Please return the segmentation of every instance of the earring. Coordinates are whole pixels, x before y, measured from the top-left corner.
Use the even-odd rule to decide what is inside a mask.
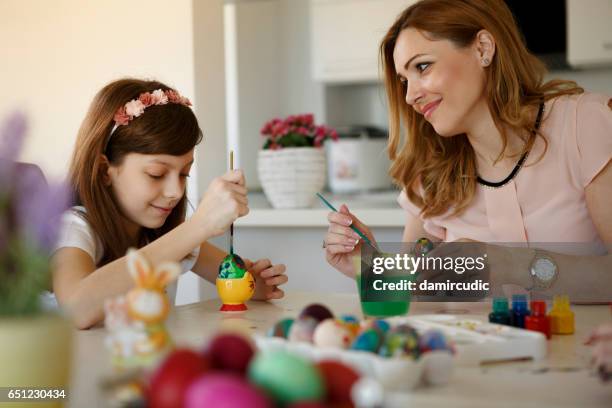
[[[488,58],[484,58],[482,61],[483,65],[485,65],[485,66],[489,64],[490,62]]]

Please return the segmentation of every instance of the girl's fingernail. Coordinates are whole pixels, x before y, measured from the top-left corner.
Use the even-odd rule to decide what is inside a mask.
[[[345,221],[345,223],[348,227],[349,226],[352,224],[352,219],[349,219]]]
[[[355,247],[353,246],[345,246],[345,249],[349,251],[355,250],[354,249]]]

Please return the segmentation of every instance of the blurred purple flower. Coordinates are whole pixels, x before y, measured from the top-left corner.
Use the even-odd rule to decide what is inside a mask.
[[[24,114],[20,112],[14,112],[8,119],[2,127],[0,134],[0,194],[6,194],[6,189],[13,177],[14,169],[14,163],[17,159],[22,149],[27,128],[27,122]]]
[[[0,140],[0,252],[4,249],[11,238],[23,239],[34,245],[37,250],[50,251],[57,237],[61,213],[68,208],[70,195],[67,186],[63,184],[48,185],[41,170],[35,165],[15,162],[22,148],[27,127],[27,122],[25,116],[19,112],[11,116],[3,127]]]
[[[48,185],[41,171],[35,166],[27,166],[22,169],[18,183],[15,189],[15,200],[16,223],[21,237],[34,244],[39,248],[46,251],[51,251],[57,238],[61,214],[69,207],[69,190],[65,184],[56,184]]]

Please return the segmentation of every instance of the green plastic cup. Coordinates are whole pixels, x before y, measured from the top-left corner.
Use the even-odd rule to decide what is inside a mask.
[[[405,294],[401,295],[402,300],[394,301],[366,301],[362,300],[361,279],[361,256],[353,256],[353,264],[355,268],[357,289],[360,300],[361,307],[364,317],[386,317],[406,315],[409,311],[410,301],[409,296],[406,300],[407,295]]]

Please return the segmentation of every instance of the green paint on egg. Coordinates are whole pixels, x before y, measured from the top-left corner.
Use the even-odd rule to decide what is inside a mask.
[[[245,275],[246,271],[245,264],[243,260],[236,254],[232,255],[228,254],[222,261],[219,266],[218,277],[222,279],[241,279]]]
[[[312,364],[302,358],[295,355],[279,351],[259,353],[251,363],[249,367],[249,378],[251,382],[265,390],[280,404],[289,404],[300,401],[321,401],[324,395],[324,383],[320,373]]]

